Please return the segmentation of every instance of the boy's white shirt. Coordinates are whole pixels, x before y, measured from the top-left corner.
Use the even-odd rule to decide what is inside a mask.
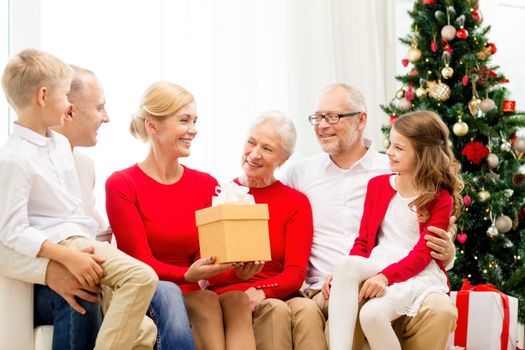
[[[13,130],[16,139],[22,135],[21,139],[9,146],[9,140],[0,151],[0,165],[7,159],[9,164],[9,154],[27,151],[35,148],[39,151],[48,150],[57,146],[60,151],[60,158],[52,157],[56,164],[61,164],[61,173],[67,173],[68,179],[62,181],[72,180],[60,189],[60,194],[64,196],[73,216],[68,218],[69,222],[67,226],[61,226],[69,233],[73,232],[68,227],[80,227],[79,231],[75,228],[75,235],[82,235],[80,231],[87,231],[85,235],[93,239],[98,226],[105,227],[105,223],[102,218],[94,209],[93,189],[95,178],[93,163],[89,157],[76,152],[73,156],[68,141],[64,136],[57,133],[51,132],[51,137],[46,138],[14,123]],[[0,275],[16,279],[30,283],[45,284],[45,275],[48,263],[48,259],[24,255],[0,243]],[[2,189],[1,197],[18,194],[16,190],[4,187],[3,183],[5,176],[1,175],[0,185]],[[51,194],[41,193],[43,201],[56,194]],[[22,144],[30,143],[28,149],[24,149],[19,143],[23,140]],[[5,220],[3,212],[0,212],[0,220]],[[0,166],[0,171],[9,170],[5,167]],[[3,221],[0,221],[0,228],[4,230]],[[6,207],[6,203],[1,203],[0,208]],[[75,162],[69,157],[75,157]],[[64,194],[68,189],[72,191]],[[70,195],[75,192],[77,196]],[[91,217],[85,216],[84,212]],[[3,192],[5,188],[8,193]],[[72,167],[67,165],[75,164]],[[17,159],[22,157],[12,157]]]

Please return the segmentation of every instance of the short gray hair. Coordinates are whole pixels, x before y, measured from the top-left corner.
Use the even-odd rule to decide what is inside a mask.
[[[293,121],[282,112],[280,111],[267,111],[257,118],[255,122],[252,125],[249,130],[251,132],[258,127],[262,125],[268,125],[272,126],[280,138],[283,146],[283,150],[285,154],[286,158],[288,158],[293,154],[295,147],[297,135],[295,127]]]
[[[363,94],[356,88],[347,84],[343,83],[334,83],[324,88],[322,92],[327,92],[339,89],[343,89],[347,93],[347,97],[348,101],[347,101],[349,109],[355,109],[356,112],[367,112],[366,103]]]
[[[78,104],[83,99],[85,92],[85,87],[83,79],[84,76],[91,76],[96,78],[95,74],[91,71],[87,69],[74,65],[70,64],[69,66],[73,69],[73,77],[70,88],[70,92],[68,94],[68,100],[72,103]]]

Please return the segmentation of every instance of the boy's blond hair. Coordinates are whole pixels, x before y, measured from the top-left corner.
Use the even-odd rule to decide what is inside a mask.
[[[72,78],[73,72],[69,65],[68,65],[58,58],[46,52],[35,49],[25,49],[10,59],[5,68],[2,77],[2,86],[9,104],[16,110],[25,107],[29,104],[34,93],[39,89],[44,86],[51,88],[57,83]]]

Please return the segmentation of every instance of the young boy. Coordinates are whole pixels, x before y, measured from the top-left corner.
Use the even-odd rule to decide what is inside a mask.
[[[13,125],[13,132],[0,152],[0,242],[23,254],[49,258],[62,264],[84,285],[106,284],[113,289],[113,297],[97,337],[95,349],[131,349],[142,321],[159,279],[151,268],[119,251],[108,244],[95,241],[97,223],[83,213],[80,187],[69,142],[65,137],[48,129],[61,124],[63,115],[69,106],[67,98],[72,78],[72,69],[56,57],[41,51],[29,49],[19,53],[8,62],[2,77],[2,85],[8,101],[17,113],[18,119]],[[87,247],[95,247],[94,254],[82,252]]]

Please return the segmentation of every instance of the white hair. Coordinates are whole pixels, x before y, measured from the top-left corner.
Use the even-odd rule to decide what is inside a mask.
[[[250,128],[250,132],[262,125],[271,125],[274,129],[280,138],[282,143],[286,158],[290,157],[293,154],[295,147],[297,135],[295,127],[293,121],[282,112],[280,111],[267,111],[257,118]]]

